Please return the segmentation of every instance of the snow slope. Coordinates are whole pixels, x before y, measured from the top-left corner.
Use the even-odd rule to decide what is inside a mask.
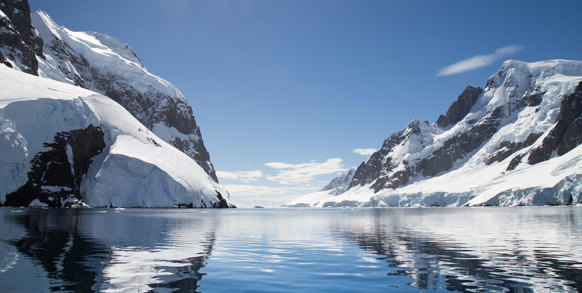
[[[355,169],[351,169],[346,173],[341,175],[333,179],[325,186],[320,191],[312,193],[307,194],[293,200],[285,204],[286,207],[308,207],[311,203],[316,202],[344,193],[348,189],[351,182],[355,173]]]
[[[582,149],[579,145],[582,140],[582,61],[553,60],[531,63],[509,60],[504,63],[500,70],[489,79],[484,89],[469,86],[447,112],[432,124],[415,119],[405,128],[386,139],[381,149],[359,166],[347,191],[339,195],[326,197],[321,194],[306,196],[288,203],[292,205],[319,207],[344,206],[450,206],[473,205],[529,205],[570,204],[582,202]]]
[[[193,159],[159,138],[116,102],[100,94],[72,85],[23,73],[0,65],[0,156],[0,202],[5,204],[12,194],[28,182],[39,168],[53,168],[56,163],[66,166],[75,177],[82,178],[80,185],[68,182],[58,185],[39,186],[42,194],[27,200],[32,204],[41,205],[62,206],[69,202],[80,199],[73,196],[54,199],[59,195],[66,194],[71,187],[78,188],[82,202],[92,206],[148,207],[175,207],[179,206],[212,207],[228,205],[228,193],[209,176]],[[87,137],[76,138],[73,134],[81,129],[98,129],[102,134],[103,148],[84,162],[90,162],[85,173],[79,174],[76,163],[79,156],[75,145],[99,145],[98,140],[94,143]],[[58,137],[67,139],[65,160],[43,162],[43,154],[57,154]],[[48,182],[50,178],[42,177],[43,182]]]

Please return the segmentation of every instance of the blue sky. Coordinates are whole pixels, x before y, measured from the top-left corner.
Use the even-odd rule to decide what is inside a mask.
[[[307,192],[316,191],[339,172],[356,166],[368,157],[353,150],[379,148],[383,140],[415,118],[432,122],[442,114],[468,84],[483,86],[505,59],[536,61],[556,58],[582,60],[582,41],[580,37],[582,1],[498,1],[278,0],[216,0],[100,1],[30,0],[31,8],[44,10],[59,24],[76,31],[96,31],[113,36],[130,45],[138,54],[149,71],[166,79],[178,87],[191,103],[213,163],[235,202],[244,205],[280,203]]]

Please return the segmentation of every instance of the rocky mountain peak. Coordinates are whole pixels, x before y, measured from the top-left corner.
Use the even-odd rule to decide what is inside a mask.
[[[582,161],[578,156],[571,162],[561,158],[575,157],[574,150],[579,154],[582,140],[582,61],[552,60],[530,63],[508,59],[488,80],[485,87],[467,86],[442,116],[433,124],[416,119],[384,140],[381,149],[371,155],[369,159],[358,166],[346,192],[328,199],[317,198],[315,206],[332,206],[353,205],[355,201],[350,196],[361,199],[368,189],[371,198],[361,205],[458,205],[466,203],[511,204],[536,197],[535,201],[547,204],[563,203],[568,204],[580,197],[580,193],[572,194],[576,188],[573,184],[582,178],[578,162]],[[546,172],[540,165],[560,165],[539,180],[531,179]],[[500,184],[505,178],[517,178],[514,184]],[[520,176],[528,170],[533,170],[530,176]],[[546,184],[544,188],[540,189],[538,184]]]
[[[15,68],[28,73],[38,75],[38,64],[36,56],[43,58],[43,41],[38,35],[31,23],[30,11],[30,7],[27,1],[15,0],[5,0],[0,3],[0,62],[11,68]]]
[[[457,123],[463,119],[468,113],[475,103],[483,91],[482,88],[469,85],[463,91],[458,97],[456,101],[452,103],[445,115],[440,115],[436,122],[439,127],[444,128]]]

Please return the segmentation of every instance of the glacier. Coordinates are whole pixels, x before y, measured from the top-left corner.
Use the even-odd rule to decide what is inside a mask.
[[[228,192],[211,178],[192,158],[161,139],[141,123],[124,108],[111,99],[98,93],[69,84],[28,74],[0,65],[0,183],[0,203],[11,205],[64,206],[79,202],[95,207],[231,207]],[[18,193],[24,187],[37,191],[33,194],[25,192],[26,197]],[[41,177],[33,178],[40,171]],[[59,173],[48,172],[57,169]]]
[[[133,49],[128,45],[110,36],[94,32],[72,31],[55,23],[49,15],[42,11],[31,12],[28,1],[13,0],[0,2],[0,63],[20,71],[76,85],[107,96],[118,102],[143,124],[161,138],[192,158],[218,183],[218,179],[203,140],[200,129],[193,114],[192,108],[181,92],[169,82],[149,72]]]
[[[358,167],[351,181],[336,189],[308,194],[287,203],[286,206],[303,207],[379,207],[482,206],[558,205],[582,203],[582,126],[582,61],[552,60],[528,63],[509,59],[489,79],[484,88],[468,86],[445,114],[433,123],[415,119],[403,129],[385,140],[381,149]]]

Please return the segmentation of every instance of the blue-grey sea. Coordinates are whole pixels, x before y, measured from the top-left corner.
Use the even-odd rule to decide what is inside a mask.
[[[316,292],[442,292],[446,291],[513,292],[582,292],[582,207],[535,207],[485,208],[294,209],[76,209],[0,208],[0,292]]]

